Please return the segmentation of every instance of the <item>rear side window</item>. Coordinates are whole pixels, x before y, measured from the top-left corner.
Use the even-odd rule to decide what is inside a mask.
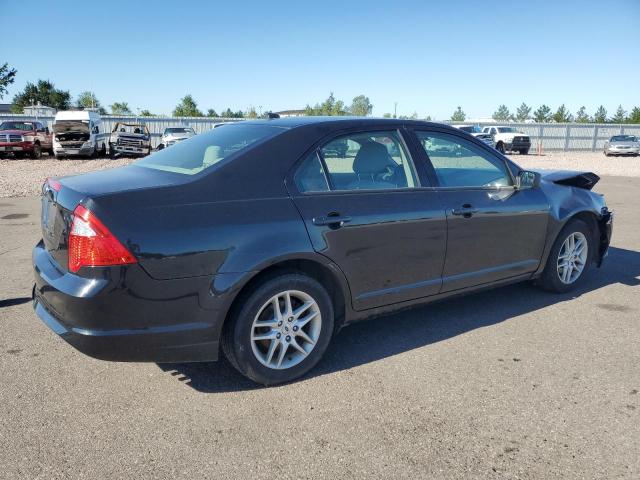
[[[306,159],[300,167],[295,176],[297,187],[302,192],[334,190],[374,190],[412,188],[417,185],[416,174],[398,132],[394,131],[382,131],[380,132],[361,132],[338,137],[328,142]]]
[[[136,166],[190,175],[197,174],[215,165],[229,156],[248,148],[252,145],[271,138],[284,131],[284,129],[267,125],[246,125],[238,123],[219,129],[215,129],[180,142],[170,148],[159,151],[135,163]]]
[[[317,192],[328,191],[329,187],[323,166],[317,151],[313,151],[303,162],[298,169],[294,177],[295,184],[300,192]]]

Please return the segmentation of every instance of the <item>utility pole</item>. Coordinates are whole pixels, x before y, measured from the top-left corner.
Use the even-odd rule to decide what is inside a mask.
[[[397,118],[397,106],[398,102],[396,102],[398,101],[394,102],[394,118]]]

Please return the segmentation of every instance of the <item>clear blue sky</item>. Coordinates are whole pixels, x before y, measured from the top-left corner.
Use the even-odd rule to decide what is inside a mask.
[[[583,104],[591,114],[600,103],[612,113],[620,103],[628,110],[640,103],[640,0],[511,2],[507,1],[314,1],[130,1],[34,1],[0,0],[0,63],[8,62],[18,70],[16,82],[2,101],[7,102],[30,81],[49,78],[59,88],[69,90],[74,97],[83,90],[93,90],[103,105],[125,100],[132,108],[148,109],[155,113],[170,113],[181,97],[191,92],[201,109],[247,109],[250,105],[268,110],[295,109],[324,100],[331,90],[347,103],[363,92],[374,105],[374,116],[392,111],[398,101],[398,114],[418,113],[420,117],[448,118],[459,104],[470,117],[490,116],[501,102],[513,111],[523,100],[535,108],[543,102],[555,109],[563,102],[573,113]]]

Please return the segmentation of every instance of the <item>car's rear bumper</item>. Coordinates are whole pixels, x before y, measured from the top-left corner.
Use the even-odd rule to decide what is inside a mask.
[[[138,265],[102,270],[103,275],[88,278],[65,271],[58,266],[40,241],[33,251],[35,282],[33,290],[33,305],[36,313],[49,328],[78,350],[94,358],[115,361],[187,362],[217,360],[220,334],[224,316],[220,314],[224,299],[211,294],[210,280],[205,277],[174,280],[154,280]]]

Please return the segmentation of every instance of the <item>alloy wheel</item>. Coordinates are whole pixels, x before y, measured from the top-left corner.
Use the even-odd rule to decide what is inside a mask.
[[[557,273],[561,282],[565,284],[572,284],[579,278],[585,268],[588,257],[588,243],[584,234],[580,232],[573,232],[566,238],[561,247],[558,255],[557,264]]]
[[[251,343],[253,354],[260,363],[268,368],[280,370],[292,367],[303,361],[313,350],[319,338],[322,325],[322,319],[320,309],[316,301],[311,296],[304,292],[296,290],[288,290],[272,296],[260,309],[254,319],[251,329]]]

